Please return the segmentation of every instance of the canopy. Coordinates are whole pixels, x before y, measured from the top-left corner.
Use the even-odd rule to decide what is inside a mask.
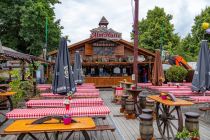
[[[53,92],[54,94],[58,94],[65,95],[70,92],[74,93],[76,90],[73,74],[71,65],[70,64],[70,57],[69,52],[67,46],[67,42],[65,38],[61,38],[60,44],[59,47],[59,51],[57,55],[56,61],[54,74],[54,78],[52,86]]]
[[[208,44],[207,40],[202,40],[197,63],[192,82],[192,91],[200,92],[204,92],[210,88],[210,56],[209,56],[210,54],[208,46]]]

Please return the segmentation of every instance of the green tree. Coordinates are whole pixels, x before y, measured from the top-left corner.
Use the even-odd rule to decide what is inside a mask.
[[[191,30],[192,34],[191,35],[191,39],[189,40],[184,39],[186,43],[181,47],[187,47],[189,51],[191,57],[192,56],[196,61],[196,57],[197,58],[200,46],[200,42],[202,39],[206,39],[206,40],[210,41],[210,35],[206,34],[204,29],[202,29],[202,24],[203,22],[207,22],[210,23],[210,7],[206,7],[205,9],[201,11],[201,14],[195,17],[194,21],[194,25],[193,25]]]
[[[179,37],[178,35],[174,33],[174,26],[170,22],[172,19],[172,15],[166,14],[163,8],[156,7],[152,10],[149,10],[147,13],[147,17],[139,22],[139,46],[153,51],[156,49],[160,49],[161,44],[163,48],[163,49],[168,51],[171,53],[173,53],[175,48],[179,43],[180,38]],[[133,32],[131,35],[131,36],[133,40]]]
[[[187,62],[188,61],[195,61],[197,57],[198,54],[196,53],[200,50],[197,49],[199,49],[195,43],[195,42],[192,37],[191,34],[188,34],[186,37],[181,40],[180,44],[177,48],[175,53],[185,58]]]
[[[62,27],[61,28],[59,20],[55,21],[55,14],[53,9],[53,5],[60,2],[57,0],[0,0],[0,38],[3,44],[4,45],[22,52],[31,54],[36,55],[40,55],[44,46],[45,42],[45,20],[47,16],[48,22],[48,51],[55,49],[58,45],[59,40],[61,35],[61,31]]]

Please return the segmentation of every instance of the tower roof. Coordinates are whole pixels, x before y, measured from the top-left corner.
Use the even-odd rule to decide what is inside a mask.
[[[101,25],[106,25],[106,27],[109,23],[107,19],[103,16],[100,21],[99,23],[99,27]]]

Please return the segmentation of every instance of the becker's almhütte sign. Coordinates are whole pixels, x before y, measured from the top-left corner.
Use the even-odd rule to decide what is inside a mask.
[[[98,28],[92,29],[91,32],[90,38],[101,38],[111,40],[120,40],[122,38],[122,34],[118,32],[117,32],[110,28],[111,29],[103,28],[104,27],[100,27]]]

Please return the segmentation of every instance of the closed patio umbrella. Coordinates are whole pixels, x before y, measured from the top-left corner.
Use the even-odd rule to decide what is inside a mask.
[[[74,79],[76,84],[82,84],[83,83],[82,70],[81,58],[80,57],[79,51],[76,51],[75,55],[74,68]]]
[[[73,74],[72,68],[70,64],[70,58],[69,51],[67,47],[67,42],[65,38],[61,38],[60,45],[59,44],[59,49],[56,60],[54,75],[54,77],[52,85],[53,93],[56,94],[66,95],[70,91],[74,93],[76,90]]]
[[[207,40],[202,40],[197,63],[195,72],[194,73],[192,83],[192,91],[200,92],[204,92],[210,88],[210,54],[208,46],[208,44]]]
[[[156,50],[155,55],[155,59],[153,68],[152,81],[152,85],[159,86],[161,86],[163,83],[165,79],[163,70],[161,57],[160,55],[160,51],[158,50]]]

